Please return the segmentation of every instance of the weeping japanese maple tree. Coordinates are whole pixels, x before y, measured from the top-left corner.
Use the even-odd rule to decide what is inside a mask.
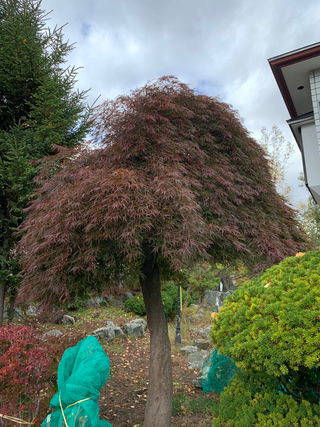
[[[174,273],[201,260],[218,263],[238,260],[257,272],[305,248],[307,244],[293,211],[276,191],[263,149],[252,139],[235,112],[227,105],[214,98],[199,94],[173,77],[164,77],[113,101],[107,101],[98,110],[96,116],[96,139],[99,143],[98,149],[60,154],[60,162],[46,166],[47,175],[28,210],[27,220],[23,224],[24,235],[19,245],[23,274],[20,298],[41,301],[44,305],[74,298],[99,280],[106,284],[115,271],[138,273],[145,303],[150,334],[150,375],[144,427],[170,427],[172,407],[172,383],[170,346],[166,320],[161,300],[160,281],[162,273]],[[57,173],[52,176],[54,166]]]

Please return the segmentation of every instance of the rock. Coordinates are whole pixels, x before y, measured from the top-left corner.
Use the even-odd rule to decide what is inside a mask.
[[[62,319],[63,324],[66,325],[72,325],[76,322],[75,321],[74,317],[73,317],[69,315],[64,315]]]
[[[197,309],[198,309],[198,304],[191,304],[190,307]]]
[[[60,330],[54,329],[49,331],[44,334],[44,337],[54,337],[58,338],[64,335],[63,334]]]
[[[209,357],[210,353],[206,350],[200,350],[200,353],[206,357],[207,359]]]
[[[125,335],[121,328],[119,327],[114,327],[115,336],[125,336]]]
[[[22,318],[23,314],[21,309],[19,308],[14,308],[14,311],[13,318]],[[9,308],[5,306],[4,305],[3,320],[6,320],[8,317],[9,312]]]
[[[198,351],[198,348],[195,346],[186,346],[181,348],[180,347],[180,352],[184,354],[188,354],[193,353]]]
[[[212,332],[212,326],[210,325],[208,326],[204,329],[208,335],[209,334]]]
[[[140,318],[138,319],[134,319],[131,321],[129,322],[135,324],[140,324],[144,325],[145,330],[147,327],[147,323],[144,319]]]
[[[125,301],[133,297],[133,294],[130,292],[126,292],[125,294],[124,292]]]
[[[209,353],[204,350],[201,350],[201,352],[194,352],[189,354],[187,360],[190,363],[189,368],[190,369],[197,369],[201,370],[204,363],[207,360]]]
[[[96,329],[92,334],[97,338],[102,340],[105,341],[111,341],[115,339],[115,336],[114,327],[110,326],[106,326],[108,327],[104,327]]]
[[[194,342],[195,346],[200,350],[206,350],[208,349],[210,344],[209,340],[201,339],[195,339]]]
[[[51,319],[51,323],[54,324],[60,324],[62,321],[64,315],[68,313],[65,311],[66,312],[62,311],[60,311],[55,313],[54,313],[53,317]]]
[[[219,308],[222,304],[222,297],[221,299],[222,292],[218,291],[219,290],[215,291],[209,290],[207,289],[205,292],[203,300],[203,304],[206,306],[210,307],[210,309],[214,311],[218,311]]]
[[[26,315],[31,316],[36,316],[37,314],[37,307],[33,306],[29,306],[26,312]]]
[[[201,378],[196,378],[198,379],[194,379],[192,382],[195,387],[198,388],[202,389],[202,387]]]
[[[107,321],[106,323],[106,327],[110,326],[114,328],[115,328],[115,324],[111,321]]]
[[[101,296],[95,296],[97,297],[93,297],[84,303],[85,306],[90,308],[94,308],[102,304],[104,304],[108,301],[107,297]]]
[[[204,314],[200,313],[198,314],[196,314],[191,316],[186,319],[187,320],[191,322],[192,323],[193,323],[199,320],[203,320],[204,318]]]
[[[125,331],[125,333],[131,336],[141,337],[143,336],[145,332],[145,328],[144,324],[140,323],[126,323],[128,324],[124,324],[123,327]]]
[[[230,295],[234,292],[233,290],[229,290],[225,292],[221,292],[217,290],[216,291],[210,290],[206,290],[204,296],[203,300],[203,304],[209,308],[214,312],[218,312],[223,303],[229,294]]]
[[[212,326],[208,326],[208,327],[199,330],[199,334],[202,338],[207,339],[210,337],[210,333],[212,332],[211,327]]]

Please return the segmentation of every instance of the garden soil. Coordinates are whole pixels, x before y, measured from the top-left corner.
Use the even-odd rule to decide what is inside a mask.
[[[114,427],[141,427],[143,422],[145,405],[148,389],[149,350],[150,340],[149,332],[142,338],[122,338],[109,343],[100,342],[110,359],[111,373],[106,386],[101,390],[99,400],[100,418],[104,418]],[[182,395],[188,399],[202,398],[202,390],[193,386],[193,380],[200,376],[200,371],[188,367],[187,357],[179,352],[179,347],[172,345],[172,362],[174,395]],[[105,315],[88,320],[79,318],[74,326],[67,327],[59,325],[48,325],[47,318],[38,318],[22,322],[31,325],[42,331],[57,328],[61,330],[66,338],[74,345],[81,339],[100,327],[105,326]],[[197,411],[194,413],[180,405],[179,410],[172,418],[171,427],[181,426],[186,427],[206,427],[212,425],[212,414]],[[118,318],[116,324],[120,326],[128,322],[128,318]],[[203,398],[211,401],[214,396],[210,393]]]

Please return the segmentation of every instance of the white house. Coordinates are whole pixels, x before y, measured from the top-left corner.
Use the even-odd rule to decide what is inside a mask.
[[[272,58],[268,60],[288,110],[291,118],[287,120],[296,141],[300,149],[302,156],[305,180],[307,186],[316,203],[320,205],[320,42]]]

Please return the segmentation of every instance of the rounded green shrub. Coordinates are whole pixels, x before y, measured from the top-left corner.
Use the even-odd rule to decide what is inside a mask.
[[[129,298],[126,302],[125,300],[124,306],[127,310],[133,312],[138,315],[143,316],[146,314],[146,310],[142,294],[139,294],[139,295]]]
[[[320,426],[320,408],[319,404],[313,404],[303,399],[298,402],[290,395],[282,393],[283,385],[278,377],[269,377],[265,375],[251,372],[238,371],[231,383],[220,396],[220,404],[214,408],[213,427],[266,427],[270,426],[279,427],[309,427]]]
[[[320,250],[308,252],[301,257],[289,257],[278,265],[272,267],[259,277],[249,281],[240,288],[232,295],[228,297],[214,322],[212,337],[214,343],[218,346],[221,353],[229,357],[241,368],[264,372],[271,376],[284,376],[305,370],[311,374],[311,368],[319,368],[320,362]]]

